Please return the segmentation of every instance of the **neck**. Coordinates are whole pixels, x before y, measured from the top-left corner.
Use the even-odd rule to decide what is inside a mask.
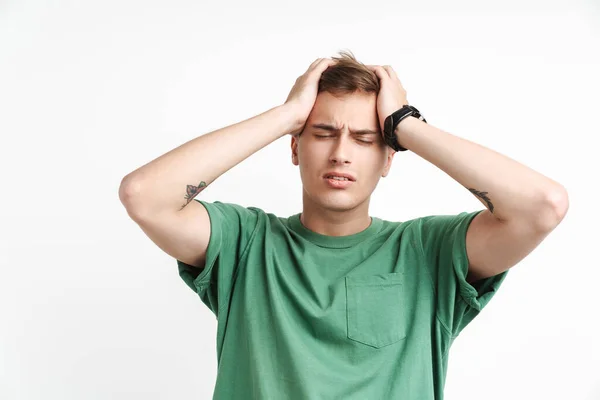
[[[299,219],[305,227],[314,232],[328,236],[349,236],[360,232],[368,228],[372,222],[368,212],[369,199],[356,207],[348,209],[339,206],[336,208],[327,208],[320,204],[316,204],[310,200],[306,194],[303,195],[303,210]]]

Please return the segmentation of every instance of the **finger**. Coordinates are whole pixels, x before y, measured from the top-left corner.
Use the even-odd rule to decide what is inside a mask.
[[[320,60],[320,62],[315,65],[314,69],[314,73],[319,75],[319,76],[330,66],[334,65],[337,61],[330,58],[324,58]]]
[[[378,70],[380,73],[382,70],[382,66],[376,65],[366,65],[368,68],[377,74],[378,74]],[[385,74],[387,74],[387,71],[384,71]]]
[[[393,69],[390,65],[385,65],[383,67],[391,78],[398,80],[399,80],[398,76],[397,75]]]
[[[371,65],[369,66],[368,66],[377,76],[380,80],[387,79],[391,78],[390,77],[385,69],[384,70],[381,66],[375,65]]]
[[[322,60],[326,59],[324,58],[317,58],[316,60],[311,63],[306,72],[307,74],[316,68]]]
[[[320,63],[317,64],[316,68],[318,68],[324,66],[325,69],[329,66],[334,64],[338,61],[331,59],[333,58],[322,58],[320,62]]]
[[[309,71],[315,68],[316,65],[322,60],[324,59],[322,58],[317,58],[316,60],[311,63],[307,70],[308,71]]]
[[[315,68],[316,68],[323,63],[327,63],[329,64],[336,61],[329,57],[324,57],[318,59],[313,63]]]

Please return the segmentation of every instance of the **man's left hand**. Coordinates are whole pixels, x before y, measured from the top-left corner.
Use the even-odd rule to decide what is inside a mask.
[[[400,81],[392,67],[388,65],[381,66],[377,65],[365,65],[376,74],[379,79],[380,88],[377,97],[377,111],[380,123],[381,131],[383,136],[384,121],[389,115],[398,110],[404,105],[408,104],[406,91]]]

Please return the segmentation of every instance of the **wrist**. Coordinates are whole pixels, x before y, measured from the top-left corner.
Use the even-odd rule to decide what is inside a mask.
[[[306,122],[306,118],[305,118],[298,113],[297,108],[293,103],[285,103],[276,107],[278,112],[285,127],[284,132],[282,132],[282,136],[289,134],[294,135],[300,133]]]
[[[411,115],[406,117],[399,122],[394,131],[396,137],[399,144],[403,147],[408,149],[406,141],[411,132],[421,123],[426,123]]]
[[[280,136],[282,137],[289,134],[293,134],[297,132],[301,127],[297,112],[295,110],[292,104],[288,103],[284,103],[273,108],[273,112],[277,115],[277,120],[280,127]]]

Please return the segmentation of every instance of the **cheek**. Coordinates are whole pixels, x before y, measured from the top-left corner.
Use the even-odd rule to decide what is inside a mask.
[[[327,159],[327,154],[326,149],[322,146],[307,146],[303,147],[298,147],[298,159],[300,163],[305,164],[306,167],[313,167],[316,165],[318,165]]]

